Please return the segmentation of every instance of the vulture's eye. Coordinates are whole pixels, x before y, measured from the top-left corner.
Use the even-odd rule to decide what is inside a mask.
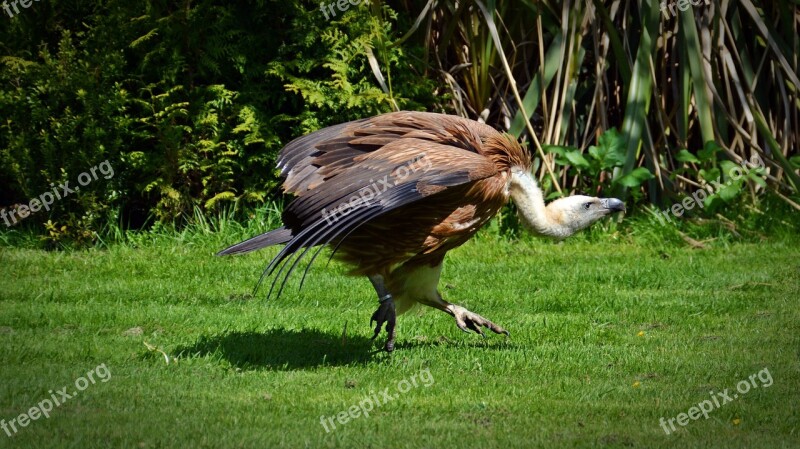
[[[591,202],[588,202],[583,205],[583,206],[585,210],[589,210],[592,204]]]

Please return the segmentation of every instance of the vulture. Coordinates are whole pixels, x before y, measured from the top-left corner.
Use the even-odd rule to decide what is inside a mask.
[[[575,195],[557,199],[546,205],[541,191],[531,172],[531,157],[512,136],[502,133],[487,125],[462,117],[433,113],[400,111],[331,126],[293,140],[280,151],[277,162],[283,178],[283,189],[294,197],[282,213],[283,226],[220,251],[218,255],[242,254],[272,245],[285,244],[263,272],[262,279],[278,270],[271,287],[283,276],[278,297],[288,277],[301,259],[314,249],[310,265],[325,246],[331,247],[335,257],[350,267],[349,274],[369,277],[380,303],[369,321],[376,324],[373,339],[379,335],[385,323],[388,336],[384,348],[388,353],[394,350],[396,317],[418,303],[440,310],[452,316],[461,330],[484,335],[482,327],[507,336],[508,331],[480,315],[443,299],[437,288],[445,254],[466,242],[512,198],[522,221],[533,234],[563,239],[616,211],[625,211],[624,203],[618,199]]]

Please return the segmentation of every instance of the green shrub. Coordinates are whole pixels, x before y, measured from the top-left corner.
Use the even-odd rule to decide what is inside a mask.
[[[115,178],[98,183],[25,220],[40,229],[50,242],[88,241],[109,222],[138,228],[150,222],[178,224],[194,220],[196,208],[210,215],[232,207],[243,218],[243,211],[280,196],[278,175],[274,163],[278,150],[291,139],[324,126],[389,111],[395,106],[406,109],[437,109],[436,89],[419,65],[421,51],[409,45],[392,46],[398,35],[396,13],[388,6],[362,4],[328,22],[313,1],[249,2],[232,5],[184,1],[179,4],[109,1],[99,5],[56,3],[28,10],[0,32],[3,47],[0,100],[4,120],[0,126],[0,179],[6,187],[0,198],[0,206],[19,204],[107,159],[115,166]],[[381,88],[367,58],[368,47],[386,80],[386,90]]]

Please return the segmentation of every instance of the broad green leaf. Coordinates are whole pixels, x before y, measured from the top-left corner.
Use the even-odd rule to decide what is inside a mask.
[[[739,165],[732,162],[732,161],[725,160],[720,162],[720,166],[726,180],[731,179],[735,177],[740,177],[745,173]]]
[[[628,188],[635,188],[641,185],[643,182],[654,178],[654,176],[647,168],[643,167],[638,167],[628,174],[620,178],[617,182],[622,185]]]
[[[720,207],[725,205],[725,202],[721,199],[719,195],[715,194],[707,197],[704,202],[706,208],[712,211]]]
[[[701,161],[706,162],[715,160],[717,152],[722,151],[722,147],[714,141],[706,141],[703,149],[698,151],[697,154]]]
[[[683,162],[700,163],[700,160],[686,149],[682,149],[677,153],[676,158],[677,160]]]
[[[543,145],[543,151],[557,155],[555,161],[558,165],[565,166],[570,165],[581,168],[589,168],[590,164],[583,156],[577,148],[573,147],[557,145]]]
[[[556,191],[552,191],[547,197],[546,200],[548,201],[556,199],[561,198],[563,195]]]
[[[556,145],[542,145],[542,148],[545,153],[553,153],[559,156],[564,156],[567,151],[575,150],[575,148],[571,147]]]
[[[720,176],[720,170],[717,168],[712,168],[707,170],[702,168],[699,173],[702,178],[708,182],[715,181],[719,180]]]
[[[576,167],[588,169],[590,165],[583,155],[577,150],[573,150],[575,151],[570,151],[565,153],[566,157],[572,165]]]
[[[754,182],[763,188],[767,188],[767,184],[763,177],[759,176],[756,172],[755,170],[748,172],[747,177]]]
[[[611,128],[603,133],[598,139],[598,145],[589,147],[588,153],[600,163],[600,168],[604,170],[623,165],[625,160],[625,143],[616,128]]]
[[[741,190],[742,182],[732,182],[718,192],[720,198],[727,202],[734,200]]]

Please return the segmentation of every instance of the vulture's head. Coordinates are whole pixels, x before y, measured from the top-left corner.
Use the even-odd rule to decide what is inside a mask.
[[[534,178],[525,169],[513,168],[509,182],[509,194],[517,207],[523,222],[530,230],[537,234],[562,239],[588,227],[602,218],[619,211],[625,211],[624,203],[620,200],[615,198],[600,198],[578,195],[561,198],[553,201],[545,205],[543,194]]]
[[[614,198],[599,198],[580,195],[575,195],[555,200],[548,204],[547,209],[550,215],[553,220],[560,223],[566,228],[567,232],[566,237],[590,226],[599,220],[613,213],[618,212],[625,211],[625,205],[621,200]]]

